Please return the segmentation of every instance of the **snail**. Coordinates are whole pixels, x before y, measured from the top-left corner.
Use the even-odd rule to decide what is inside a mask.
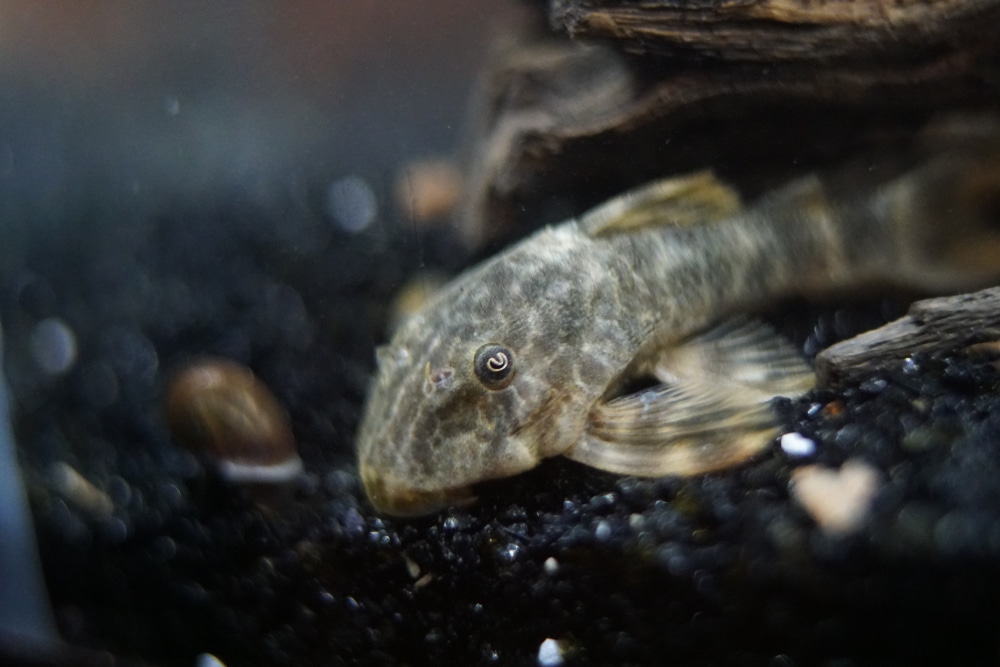
[[[303,467],[289,423],[287,413],[269,389],[247,368],[232,361],[215,358],[205,358],[188,365],[176,373],[168,384],[164,402],[167,423],[174,438],[185,445],[224,482],[251,491],[250,496],[262,504],[270,504],[274,499],[274,491],[288,490],[302,473]]]

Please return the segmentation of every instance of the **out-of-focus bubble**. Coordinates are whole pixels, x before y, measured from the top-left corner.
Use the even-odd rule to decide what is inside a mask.
[[[331,183],[327,190],[326,204],[328,213],[341,228],[349,232],[356,233],[365,229],[376,217],[378,207],[376,198],[369,184],[363,179],[352,174]]]
[[[397,178],[395,192],[398,206],[412,222],[422,225],[428,225],[445,220],[453,211],[460,199],[463,182],[462,174],[452,161],[444,159],[429,159],[406,164]]]
[[[51,375],[56,375],[64,373],[72,367],[77,357],[77,348],[76,337],[71,328],[58,318],[47,318],[37,323],[31,331],[29,342],[32,357],[44,373]]]

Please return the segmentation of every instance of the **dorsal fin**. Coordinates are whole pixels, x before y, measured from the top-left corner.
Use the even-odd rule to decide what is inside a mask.
[[[662,179],[625,193],[598,206],[583,215],[579,222],[581,229],[588,235],[594,237],[661,226],[688,226],[722,219],[739,211],[741,206],[740,197],[734,190],[717,179],[712,172],[706,170],[683,176]]]

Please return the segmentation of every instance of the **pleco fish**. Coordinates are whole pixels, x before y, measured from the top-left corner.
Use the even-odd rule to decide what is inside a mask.
[[[368,495],[377,510],[396,515],[418,515],[474,499],[473,484],[529,471],[544,458],[561,455],[607,471],[643,476],[696,475],[736,465],[769,447],[777,430],[769,404],[773,396],[797,396],[812,387],[813,373],[793,348],[765,326],[738,315],[785,295],[888,282],[942,292],[985,284],[1000,276],[1000,144],[994,140],[939,146],[928,154],[897,159],[891,177],[879,179],[866,164],[793,182],[744,210],[737,195],[708,172],[663,180],[612,200],[581,217],[539,232],[455,279],[397,330],[390,343],[377,351],[378,369],[358,438],[359,468]]]

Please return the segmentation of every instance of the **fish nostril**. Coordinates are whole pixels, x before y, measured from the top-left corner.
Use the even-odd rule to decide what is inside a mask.
[[[450,369],[439,369],[432,372],[430,376],[431,382],[437,386],[445,384],[450,380],[453,375],[453,371]]]
[[[425,381],[423,387],[423,391],[425,395],[429,395],[438,390],[445,390],[450,388],[453,382],[454,372],[453,368],[440,368],[432,370],[429,361],[425,367]]]

